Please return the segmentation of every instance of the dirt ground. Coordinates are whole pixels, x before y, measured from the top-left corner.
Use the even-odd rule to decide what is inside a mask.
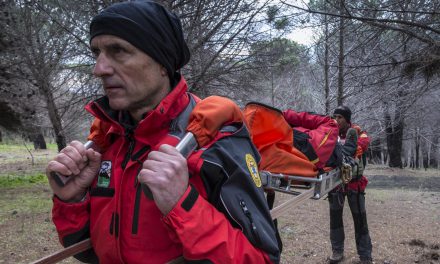
[[[423,171],[402,170],[370,165],[366,171],[370,184],[367,190],[366,198],[368,222],[373,245],[373,253],[374,263],[392,264],[409,263],[440,263],[440,175],[439,170]],[[0,252],[0,263],[29,263],[60,249],[54,227],[51,221],[50,189],[44,183],[26,187],[0,189]],[[326,263],[331,251],[329,241],[328,200],[308,200],[287,214],[279,218],[279,228],[284,245],[281,263],[288,264],[292,263],[309,264]],[[346,236],[345,257],[343,264],[354,263],[358,261],[355,247],[353,225],[348,204],[344,210],[344,220]],[[276,204],[290,197],[284,194],[277,194]],[[79,263],[71,257],[61,263]],[[0,163],[0,171],[4,172],[5,166]]]

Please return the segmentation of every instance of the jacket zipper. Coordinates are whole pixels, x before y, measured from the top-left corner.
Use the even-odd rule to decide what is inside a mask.
[[[244,200],[240,198],[239,203],[241,208],[243,212],[248,219],[250,223],[253,236],[255,239],[257,244],[260,244],[261,241],[257,232],[257,228],[253,220],[251,213],[248,209]]]
[[[133,219],[132,228],[132,234],[134,235],[138,233],[139,212],[141,200],[142,187],[141,184],[139,184],[137,176],[142,168],[142,164],[143,164],[139,159],[141,156],[151,149],[151,147],[147,145],[142,148],[130,158],[134,161],[138,163],[139,165],[136,175],[135,174],[134,186],[136,190],[136,193],[134,207]]]
[[[132,229],[132,233],[133,235],[137,234],[138,230],[139,215],[139,211],[141,198],[141,193],[142,193],[140,184],[137,184],[136,190],[136,194],[134,208],[133,218]]]
[[[110,227],[109,231],[110,235],[113,235],[114,231],[114,222],[115,214],[113,211],[111,218]]]
[[[135,147],[135,141],[133,135],[133,130],[129,129],[127,129],[125,135],[125,136],[129,143],[128,149],[123,161],[121,165],[124,171],[128,162],[131,158],[133,151]]]
[[[110,235],[114,235],[116,239],[118,238],[119,230],[119,216],[117,212],[113,212],[112,215],[110,224],[110,228],[109,231]]]

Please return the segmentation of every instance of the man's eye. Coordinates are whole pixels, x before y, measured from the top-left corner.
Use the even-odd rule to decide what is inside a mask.
[[[92,52],[92,56],[95,58],[97,58],[98,57],[100,53],[99,49],[92,49],[91,52]]]
[[[119,46],[115,46],[111,48],[111,52],[115,54],[118,54],[126,52],[127,51],[123,48]]]

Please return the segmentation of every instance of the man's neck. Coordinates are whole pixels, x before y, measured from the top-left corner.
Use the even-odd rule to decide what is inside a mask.
[[[129,110],[129,112],[131,116],[136,124],[144,118],[147,113],[155,109],[161,102],[172,90],[168,81],[167,86],[169,88],[164,88],[159,90],[158,93],[152,95],[152,98],[147,101],[149,102],[146,102],[146,106],[139,107]]]
[[[348,130],[349,126],[345,127],[341,127],[339,130],[339,133],[340,137],[345,138],[346,134]]]
[[[134,110],[129,111],[130,114],[132,118],[135,123],[136,124],[144,118],[147,113],[154,109],[154,107],[144,107],[146,108],[142,108]]]

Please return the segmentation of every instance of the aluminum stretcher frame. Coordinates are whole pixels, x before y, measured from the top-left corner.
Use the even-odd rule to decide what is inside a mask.
[[[283,215],[292,208],[309,199],[319,200],[326,195],[333,189],[351,178],[351,174],[343,176],[341,168],[336,168],[332,170],[321,174],[314,178],[272,173],[267,171],[260,171],[260,177],[265,190],[271,190],[289,194],[294,196],[271,210],[271,216],[273,220]],[[292,181],[296,181],[308,183],[310,185],[296,187],[292,185]],[[347,164],[342,164],[343,168],[349,170],[343,170],[346,171],[351,172],[351,166]],[[281,187],[281,179],[287,180],[287,184],[285,187]]]

